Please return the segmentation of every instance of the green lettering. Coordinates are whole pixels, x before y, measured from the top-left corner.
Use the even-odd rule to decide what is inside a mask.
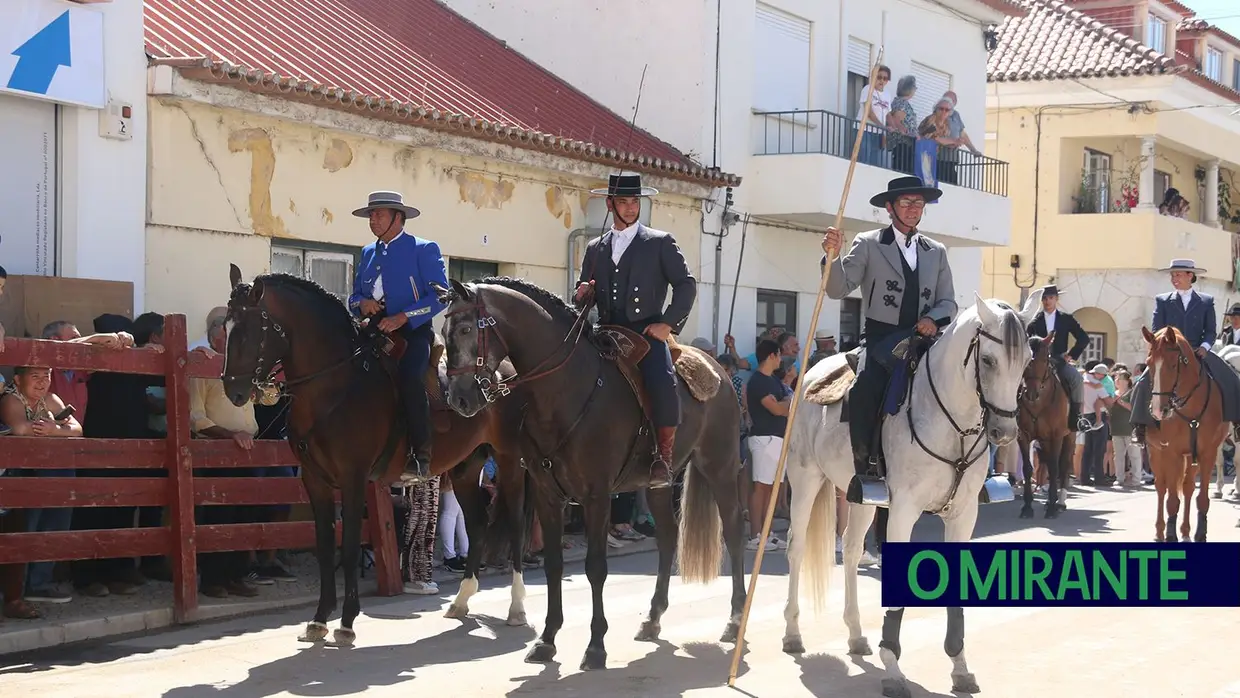
[[[1056,600],[1064,600],[1068,589],[1075,589],[1081,593],[1082,600],[1090,601],[1090,591],[1084,566],[1082,554],[1079,550],[1069,550],[1066,554],[1060,577]]]
[[[1010,585],[1010,589],[1009,596],[1005,600],[1015,600],[1020,598],[1019,589],[1019,584],[1021,576],[1021,568],[1020,563],[1021,559],[1021,555],[1017,554],[1013,554],[1010,558],[1011,562]]]
[[[1092,559],[1094,598],[1100,600],[1102,581],[1101,577],[1105,576],[1116,596],[1120,600],[1128,599],[1127,588],[1127,551],[1121,551],[1119,565],[1119,575],[1117,576],[1114,569],[1110,565],[1105,555],[1100,551],[1094,550]]]
[[[1139,562],[1138,589],[1138,594],[1136,598],[1143,600],[1149,599],[1149,571],[1150,562],[1158,556],[1158,551],[1148,550],[1133,550],[1128,552],[1128,559]]]
[[[969,598],[969,592],[971,588],[976,590],[976,599],[985,600],[989,597],[991,589],[997,579],[1000,598],[1002,599],[1006,582],[1006,551],[1000,549],[992,559],[984,581],[980,578],[980,572],[970,550],[963,550],[961,554],[961,565],[962,569],[960,591],[960,598],[964,600]]]
[[[1171,571],[1169,564],[1171,560],[1185,560],[1187,551],[1181,550],[1164,550],[1159,552],[1160,568],[1160,600],[1187,600],[1189,596],[1188,591],[1172,591],[1169,587],[1169,582],[1174,580],[1179,581],[1186,580],[1187,575],[1186,571],[1180,570]]]
[[[1054,597],[1045,580],[1052,571],[1052,557],[1044,551],[1038,550],[1026,550],[1024,556],[1025,562],[1024,600],[1034,600],[1033,585],[1036,584],[1040,587],[1042,596],[1040,600],[1048,600]],[[1034,560],[1042,562],[1042,570],[1034,571]]]
[[[948,586],[950,576],[947,562],[941,554],[931,550],[923,550],[915,554],[910,561],[908,572],[908,583],[910,589],[916,597],[922,600],[938,599]],[[919,583],[917,571],[920,563],[925,560],[932,560],[938,567],[939,581],[932,591],[927,592]]]

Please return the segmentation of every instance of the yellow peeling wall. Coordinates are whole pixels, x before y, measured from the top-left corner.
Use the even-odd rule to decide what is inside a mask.
[[[210,309],[228,300],[228,263],[236,263],[247,277],[269,270],[271,239],[339,244],[359,248],[373,240],[365,221],[350,215],[373,190],[398,190],[423,214],[407,226],[410,233],[437,241],[446,256],[497,262],[502,274],[524,277],[556,293],[565,293],[568,234],[584,226],[587,191],[606,182],[537,166],[554,160],[531,152],[529,167],[329,130],[292,121],[215,107],[182,99],[158,97],[150,100],[150,187],[147,238],[147,310],[186,313],[193,336]],[[650,225],[675,234],[696,276],[700,276],[700,210],[688,196],[662,195],[655,200]],[[444,140],[467,152],[469,140],[445,136]],[[695,328],[700,306],[688,324]]]

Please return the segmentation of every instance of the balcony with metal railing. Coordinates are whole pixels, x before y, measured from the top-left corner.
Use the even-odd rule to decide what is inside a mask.
[[[842,115],[823,110],[754,112],[761,124],[754,155],[823,154],[849,160],[851,156],[860,122]],[[933,169],[939,183],[981,191],[1000,196],[1007,196],[1008,176],[1008,163],[962,149],[938,146]],[[912,138],[866,123],[858,162],[908,175],[917,174]]]
[[[920,146],[902,134],[866,124],[844,214],[846,227],[857,231],[887,224],[889,214],[868,202],[873,194],[885,190],[890,179],[903,174],[935,179],[944,192],[943,197],[927,208],[920,228],[951,245],[1005,245],[1010,237],[1011,202],[1008,198],[1008,163],[960,149]],[[795,223],[823,227],[834,224],[860,122],[822,109],[753,113],[751,124],[751,164],[746,178],[747,202],[754,214]]]

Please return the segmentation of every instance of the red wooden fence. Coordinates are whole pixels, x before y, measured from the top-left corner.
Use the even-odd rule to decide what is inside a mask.
[[[270,505],[308,502],[304,488],[298,478],[194,478],[193,469],[299,465],[285,440],[256,440],[248,453],[232,441],[191,439],[189,416],[189,377],[219,378],[222,360],[188,352],[185,315],[166,315],[163,354],[149,348],[114,350],[89,345],[27,339],[6,339],[0,365],[33,366],[165,376],[166,385],[167,439],[98,439],[7,436],[0,439],[0,469],[135,469],[166,470],[166,477],[89,478],[17,477],[10,473],[0,479],[0,509],[107,506],[166,506],[168,526],[153,528],[0,534],[0,564],[166,555],[173,572],[175,622],[195,621],[198,609],[196,553],[314,547],[314,526],[312,521],[196,526],[193,507],[208,505]],[[367,495],[368,518],[363,529],[363,540],[372,544],[380,594],[390,596],[402,591],[389,487],[372,482]]]

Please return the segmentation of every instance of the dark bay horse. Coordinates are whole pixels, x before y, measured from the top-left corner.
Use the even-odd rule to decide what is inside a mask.
[[[1150,345],[1146,362],[1146,380],[1150,380],[1151,396],[1150,412],[1157,421],[1146,428],[1146,442],[1158,500],[1155,541],[1177,541],[1176,526],[1182,492],[1186,510],[1180,526],[1180,538],[1187,542],[1190,534],[1189,509],[1197,475],[1202,474],[1197,499],[1198,510],[1195,542],[1206,542],[1210,479],[1216,457],[1231,425],[1223,420],[1222,392],[1182,333],[1170,325],[1153,334],[1143,325],[1143,336]],[[1164,523],[1164,505],[1167,519]]]
[[[1024,482],[1024,503],[1020,513],[1020,518],[1031,518],[1033,514],[1033,488],[1035,477],[1035,469],[1030,457],[1030,446],[1035,441],[1048,474],[1048,492],[1044,518],[1056,518],[1066,507],[1060,499],[1067,484],[1067,476],[1071,472],[1076,434],[1068,426],[1069,394],[1061,382],[1050,359],[1050,351],[1055,334],[1053,330],[1044,338],[1032,337],[1029,341],[1033,358],[1026,368],[1018,399],[1019,447],[1023,464]]]
[[[500,277],[440,290],[441,300],[448,305],[443,326],[449,369],[449,404],[464,416],[478,414],[494,400],[504,401],[508,387],[492,385],[495,368],[507,357],[518,374],[510,384],[525,391],[528,406],[521,422],[522,452],[534,486],[537,511],[543,531],[548,599],[546,626],[525,660],[548,663],[556,654],[555,638],[563,623],[562,590],[563,503],[572,498],[583,506],[588,538],[586,570],[593,594],[591,637],[580,667],[585,670],[606,668],[605,634],[608,628],[603,605],[611,494],[645,487],[654,445],[641,404],[615,361],[605,358],[596,344],[602,341],[583,316],[557,296],[526,281]],[[688,582],[707,582],[719,576],[722,531],[730,553],[733,597],[723,642],[735,642],[745,598],[742,527],[738,487],[740,410],[734,393],[725,386],[703,401],[697,401],[683,377],[679,382],[683,411],[672,472],[685,468],[682,517],[678,527],[656,525],[660,567],[650,611],[635,639],[649,641],[658,639],[678,544],[680,575]],[[655,521],[673,522],[672,488],[649,489],[647,497]],[[718,376],[727,376],[713,358],[687,346],[682,352],[692,352]]]
[[[287,418],[289,442],[301,465],[301,475],[314,516],[321,587],[319,605],[300,640],[313,642],[326,639],[328,618],[336,609],[334,489],[342,492],[342,561],[345,574],[345,594],[341,624],[333,640],[344,645],[356,640],[352,625],[360,611],[358,576],[365,490],[368,481],[396,482],[402,472],[406,434],[391,363],[339,299],[311,281],[283,274],[263,274],[244,284],[239,268],[230,264],[231,293],[226,324],[228,332],[223,381],[226,394],[237,406],[245,403],[283,367],[286,393],[292,397]],[[524,479],[516,444],[515,415],[519,401],[493,406],[471,420],[445,408],[432,412],[435,433],[431,474],[449,473],[462,506],[471,543],[463,589],[477,588],[477,574],[484,551],[482,537],[487,520],[478,499],[478,468],[459,467],[481,444],[489,444],[495,452],[501,497],[495,517],[508,531],[514,583],[509,623],[525,624],[524,586],[521,582],[525,532]],[[432,404],[440,381],[432,380]]]

